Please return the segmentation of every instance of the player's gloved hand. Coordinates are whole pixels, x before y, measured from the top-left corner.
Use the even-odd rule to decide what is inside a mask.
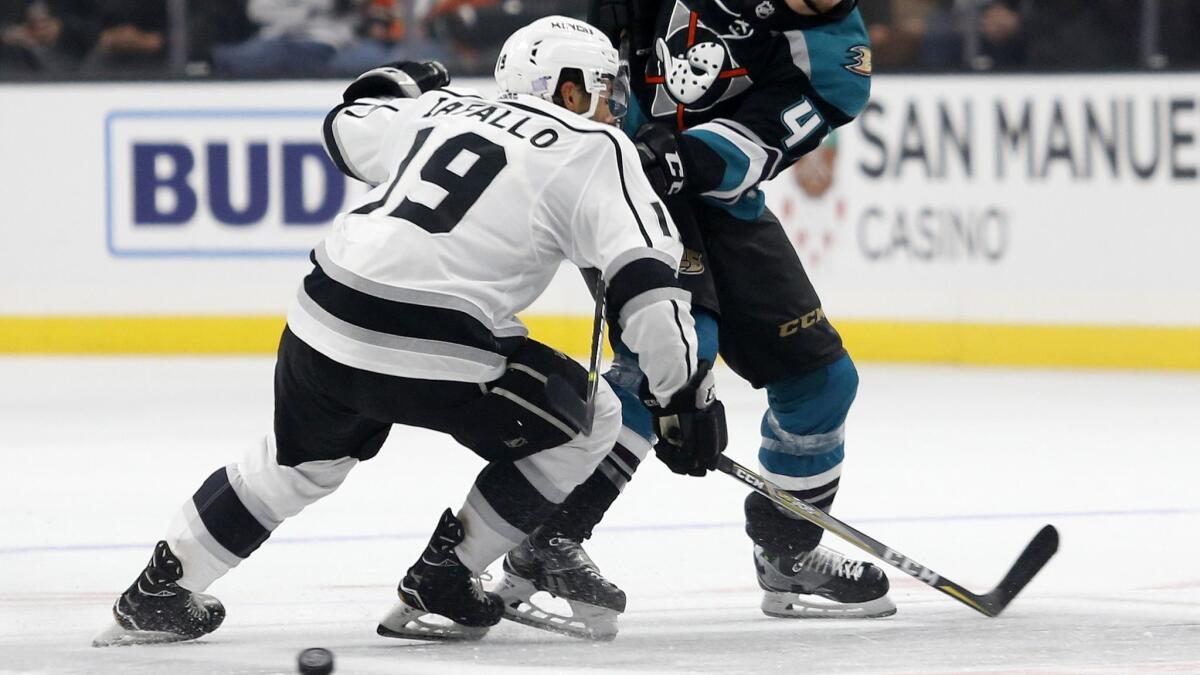
[[[700,361],[696,372],[686,385],[676,392],[666,406],[660,404],[643,382],[641,398],[654,417],[659,440],[655,447],[655,454],[673,473],[703,477],[708,470],[715,469],[718,455],[725,449],[728,440],[724,406],[715,396],[715,383],[709,361]]]
[[[858,0],[802,0],[812,14],[802,14],[791,9],[785,0],[740,0],[740,15],[754,27],[779,32],[791,30],[800,30],[814,27],[843,19],[853,11],[858,4]]]
[[[587,23],[599,29],[612,42],[614,46],[619,44],[623,32],[631,29],[633,13],[630,6],[630,0],[591,0],[588,7],[587,18]]]
[[[680,148],[679,138],[676,133],[665,127],[654,123],[648,123],[641,126],[634,135],[634,143],[639,155],[643,170],[655,191],[662,196],[678,194],[684,190],[687,184],[687,178]]]
[[[415,62],[411,61],[401,61],[374,68],[362,74],[351,83],[343,93],[343,101],[348,102],[366,97],[385,98],[418,98],[423,92],[446,86],[452,81],[449,72],[440,62],[434,61]]]

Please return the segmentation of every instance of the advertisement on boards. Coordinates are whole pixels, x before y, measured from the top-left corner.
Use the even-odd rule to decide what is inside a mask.
[[[779,216],[834,320],[933,321],[1200,326],[1200,268],[1192,260],[1200,245],[1200,82],[1186,76],[876,77],[870,102],[858,118],[765,187],[769,206]],[[308,266],[307,253],[326,233],[333,216],[367,188],[339,173],[321,148],[324,113],[340,100],[341,82],[276,83],[91,84],[67,87],[5,86],[0,122],[23,133],[3,136],[4,155],[22,159],[3,166],[8,251],[0,268],[0,315],[280,314]],[[587,315],[576,274],[563,274],[533,312]],[[490,81],[458,83],[489,91]]]
[[[1200,85],[1193,78],[1126,76],[1066,77],[877,78],[870,102],[855,123],[841,129],[765,188],[769,205],[780,218],[831,312],[849,317],[966,321],[1200,325],[1200,268],[1190,263],[1188,251],[1200,246]]]

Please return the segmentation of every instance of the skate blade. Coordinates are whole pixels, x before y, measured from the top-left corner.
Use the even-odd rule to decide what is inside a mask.
[[[527,580],[507,573],[499,586],[494,590],[504,601],[505,609],[504,618],[528,626],[576,638],[597,641],[612,641],[618,634],[617,620],[619,613],[610,609],[575,600],[560,598],[569,604],[571,615],[567,616],[550,611],[533,603],[532,596],[540,590]],[[551,593],[556,598],[560,597]]]
[[[188,640],[195,638],[169,632],[136,630],[127,629],[114,621],[107,629],[103,631],[92,640],[92,647],[132,646],[137,645],[172,643]]]
[[[384,637],[433,641],[478,641],[488,634],[490,627],[471,627],[456,623],[438,615],[414,608],[402,602],[397,602],[377,627],[377,634]]]
[[[831,619],[879,618],[894,615],[897,610],[895,605],[887,595],[870,601],[859,603],[840,603],[813,596],[801,596],[797,593],[765,591],[761,607],[762,612],[768,616],[779,618],[795,618],[806,619],[810,618]]]

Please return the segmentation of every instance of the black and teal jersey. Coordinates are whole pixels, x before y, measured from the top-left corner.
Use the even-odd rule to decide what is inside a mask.
[[[857,9],[843,20],[808,29],[779,32],[757,30],[719,0],[662,0],[653,39],[633,46],[631,77],[635,100],[625,125],[631,132],[647,120],[668,124],[681,133],[681,145],[692,191],[742,218],[756,218],[764,209],[759,183],[774,176],[816,147],[831,130],[852,121],[866,104],[870,92],[871,52],[865,26]]]

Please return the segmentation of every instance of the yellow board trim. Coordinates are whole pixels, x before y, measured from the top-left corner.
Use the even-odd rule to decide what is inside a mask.
[[[1001,366],[1081,367],[1188,370],[1200,370],[1200,327],[1145,327],[1082,325],[1042,325],[935,323],[842,320],[836,324],[856,361],[872,362],[944,363]],[[85,316],[62,317],[0,317],[0,353],[15,354],[261,354],[274,352],[285,319],[275,316]],[[586,356],[590,348],[591,317],[538,315],[522,317],[535,338],[574,356]]]

